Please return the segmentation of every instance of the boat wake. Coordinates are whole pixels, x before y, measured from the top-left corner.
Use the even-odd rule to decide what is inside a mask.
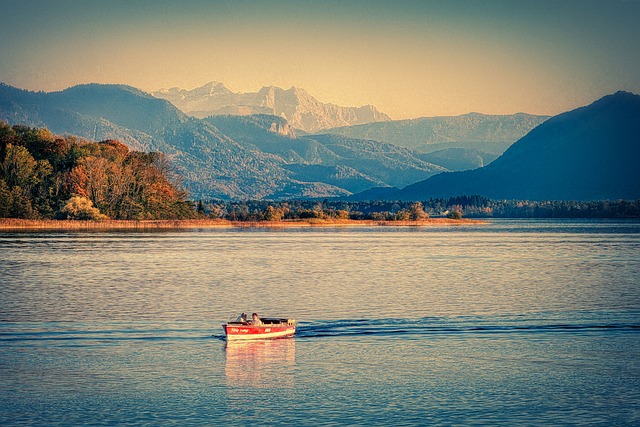
[[[197,327],[192,328],[158,327],[158,325],[134,325],[108,325],[97,323],[75,323],[62,322],[58,323],[48,323],[44,326],[39,324],[2,324],[0,328],[0,346],[35,346],[46,345],[56,347],[81,347],[115,345],[132,341],[160,342],[199,340],[208,340],[212,335],[205,330]]]
[[[547,314],[500,316],[427,317],[418,319],[389,318],[385,319],[354,319],[303,321],[299,322],[295,337],[303,340],[322,338],[360,336],[374,336],[409,339],[418,339],[423,336],[448,336],[478,334],[579,334],[640,333],[640,313],[565,313],[561,314]],[[172,322],[138,323],[0,323],[0,347],[29,346],[53,346],[76,347],[116,345],[132,341],[164,344],[172,342],[207,342],[212,339],[225,340],[217,322],[201,322],[177,324]]]
[[[594,323],[592,319],[586,322],[555,322],[549,319],[499,318],[434,318],[417,319],[371,319],[324,321],[304,323],[300,322],[296,337],[305,338],[340,337],[358,335],[403,336],[473,334],[504,334],[511,333],[528,334],[545,333],[640,332],[640,323],[600,322]]]

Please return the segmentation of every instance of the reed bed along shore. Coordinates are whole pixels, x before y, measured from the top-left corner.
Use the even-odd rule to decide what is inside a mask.
[[[220,219],[168,220],[115,220],[93,221],[67,220],[38,220],[16,219],[0,219],[0,230],[140,230],[167,229],[244,228],[283,228],[306,227],[344,227],[367,226],[403,226],[407,227],[449,225],[463,225],[485,223],[481,220],[463,219],[431,218],[426,220],[416,221],[389,221],[367,220],[329,220],[315,219],[268,221],[231,221]]]

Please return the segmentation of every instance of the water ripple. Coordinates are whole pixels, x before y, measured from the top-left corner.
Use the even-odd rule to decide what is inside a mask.
[[[296,336],[302,338],[337,337],[360,335],[419,335],[442,334],[469,334],[492,333],[543,333],[636,332],[640,331],[640,323],[533,323],[519,319],[515,322],[506,322],[500,318],[498,322],[491,323],[491,319],[482,319],[476,323],[472,321],[458,321],[440,318],[418,320],[404,319],[341,320],[328,322],[315,322],[299,326]]]

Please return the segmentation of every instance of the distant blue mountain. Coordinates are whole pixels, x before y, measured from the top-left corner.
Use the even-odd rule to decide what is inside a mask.
[[[413,149],[421,153],[428,153],[450,149],[463,149],[474,150],[499,156],[512,144],[549,118],[548,116],[539,116],[521,113],[509,115],[491,115],[475,113],[456,116],[430,117],[402,120],[383,121],[324,130],[323,133],[333,133],[356,138],[374,140],[393,144]],[[461,151],[448,153],[447,157],[454,158],[458,155],[467,156]]]
[[[475,149],[467,148],[450,148],[419,155],[420,158],[428,162],[442,166],[452,171],[460,171],[474,169],[487,165],[500,156],[498,154],[490,153]]]
[[[416,151],[389,144],[334,135],[318,135],[297,138],[285,119],[269,115],[233,116],[218,116],[201,119],[185,115],[166,100],[156,98],[131,86],[91,84],[77,86],[58,92],[32,92],[0,84],[0,119],[10,123],[49,128],[52,132],[60,134],[68,133],[92,140],[117,139],[136,150],[165,152],[194,198],[251,199],[307,198],[344,196],[376,186],[404,186],[447,170],[420,158]]]
[[[640,96],[626,92],[618,92],[601,99],[590,105],[553,117],[534,129],[514,144],[500,157],[485,167],[469,171],[443,173],[391,193],[386,189],[368,191],[367,197],[374,199],[423,200],[436,197],[479,194],[493,199],[560,200],[640,199]]]
[[[366,198],[416,200],[465,194],[479,194],[492,198],[583,200],[640,198],[640,96],[622,92],[605,97],[591,105],[551,118],[527,134],[494,161],[490,153],[467,146],[426,153],[392,144],[334,134],[296,136],[286,120],[271,115],[237,116],[218,116],[200,119],[185,115],[170,103],[129,86],[92,84],[76,86],[59,92],[32,92],[0,84],[0,119],[10,123],[49,128],[52,132],[73,134],[92,140],[117,139],[136,150],[166,152],[193,197],[235,199],[340,197],[363,191]],[[494,118],[474,114],[441,121],[466,138],[475,138],[482,135],[505,137],[545,118],[525,116]],[[478,167],[484,167],[463,172],[441,172],[449,170]]]

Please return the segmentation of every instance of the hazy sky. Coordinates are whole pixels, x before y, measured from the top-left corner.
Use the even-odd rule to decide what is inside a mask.
[[[621,89],[640,93],[640,0],[428,1],[377,0],[313,1],[309,0],[273,1],[181,1],[0,0],[0,81],[25,89],[50,91],[90,82],[127,84],[149,91],[175,86],[190,89],[212,80],[224,82],[232,91],[253,92],[266,85],[302,87],[322,101],[348,106],[371,104],[395,118],[461,114],[473,111],[498,114],[520,112],[554,114],[587,104],[604,95]]]

